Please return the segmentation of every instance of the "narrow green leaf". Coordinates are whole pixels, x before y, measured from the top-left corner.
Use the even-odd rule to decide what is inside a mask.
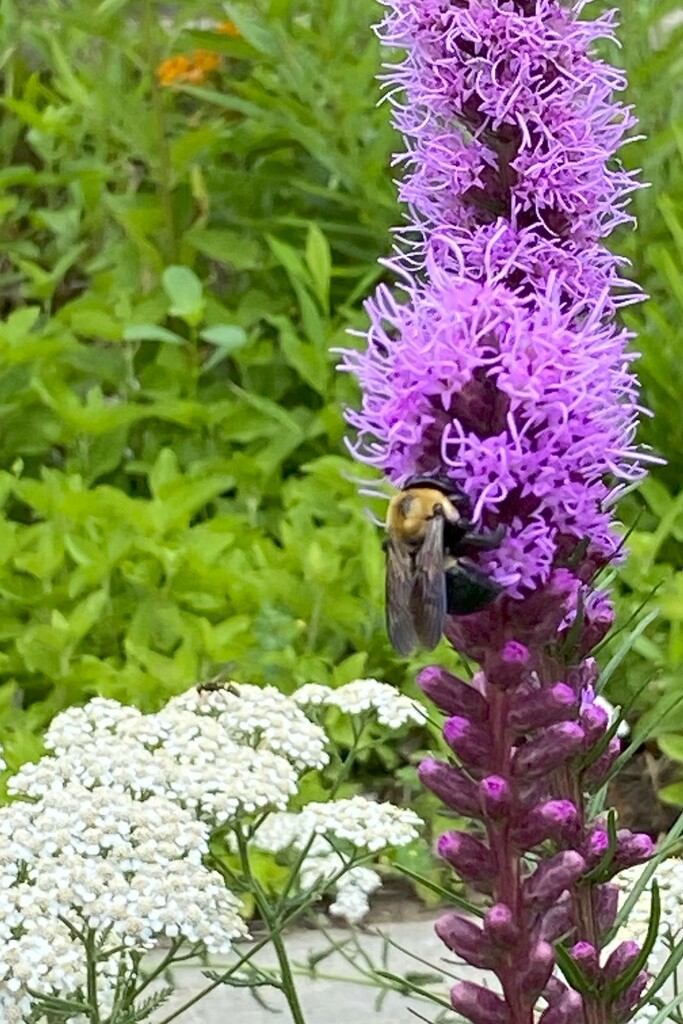
[[[307,265],[314,283],[315,293],[323,309],[328,311],[331,273],[332,264],[329,244],[324,234],[316,224],[311,224],[307,234],[305,255]]]
[[[175,345],[181,345],[185,344],[185,340],[179,335],[163,327],[152,324],[136,324],[125,328],[123,335],[123,339],[130,342],[143,341],[155,341]]]
[[[481,908],[453,892],[400,864],[396,863],[393,867],[415,882],[427,888],[441,896],[450,903],[475,916],[482,918],[484,914]]]
[[[634,642],[659,616],[659,610],[655,609],[643,618],[634,629],[625,637],[601,673],[601,689],[604,688],[611,677],[632,649]]]

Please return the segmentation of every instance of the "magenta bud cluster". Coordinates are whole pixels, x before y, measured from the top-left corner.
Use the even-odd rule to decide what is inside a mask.
[[[589,891],[598,940],[613,926],[617,910],[617,888],[608,881],[616,872],[650,857],[654,845],[648,836],[619,829],[612,833],[606,822],[585,823],[580,802],[552,795],[557,772],[578,781],[577,793],[589,788],[595,765],[589,763],[590,744],[604,743],[610,727],[609,717],[600,706],[586,704],[587,681],[596,678],[592,660],[566,674],[568,679],[542,688],[532,659],[518,658],[514,684],[507,672],[503,688],[489,674],[507,663],[504,654],[493,654],[476,678],[476,687],[434,665],[422,670],[417,682],[446,715],[443,734],[454,756],[449,763],[428,758],[419,767],[420,780],[452,810],[470,820],[470,826],[441,835],[436,851],[470,887],[489,896],[491,905],[480,923],[457,913],[445,914],[435,928],[448,948],[471,966],[496,974],[504,994],[514,989],[523,1013],[531,1013],[542,993],[548,1004],[540,1020],[580,1022],[580,996],[568,990],[558,991],[553,974],[555,963],[553,944],[561,939],[588,981],[603,987],[626,970],[638,947],[625,943],[601,968],[598,948],[579,935],[572,894],[589,880],[591,870],[601,872]],[[465,982],[453,990],[453,1006],[473,1024],[485,1020],[527,1020],[510,1016],[504,998]],[[625,1005],[641,981],[637,978],[620,1002]],[[514,881],[508,876],[516,863]]]

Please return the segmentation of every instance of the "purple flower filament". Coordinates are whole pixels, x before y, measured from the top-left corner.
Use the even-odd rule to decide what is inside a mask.
[[[382,284],[366,305],[370,321],[364,349],[345,351],[341,368],[356,375],[362,390],[361,409],[346,411],[356,435],[351,451],[400,486],[415,473],[448,476],[471,500],[474,520],[487,530],[506,526],[500,547],[477,555],[477,562],[505,591],[485,612],[448,619],[446,634],[456,648],[481,665],[472,687],[434,667],[421,674],[422,689],[449,715],[443,730],[455,760],[423,762],[422,781],[455,811],[478,822],[475,831],[447,833],[437,850],[469,884],[488,895],[490,906],[482,925],[451,913],[436,924],[443,941],[466,962],[497,975],[498,991],[464,981],[452,990],[453,1006],[473,1024],[611,1024],[627,1020],[648,977],[643,973],[616,992],[636,953],[630,948],[606,962],[600,951],[617,912],[611,873],[650,854],[649,838],[619,832],[613,858],[602,865],[609,840],[606,822],[586,820],[586,794],[600,786],[620,750],[603,713],[591,701],[597,670],[589,655],[613,622],[609,599],[590,587],[596,571],[620,553],[611,509],[623,489],[643,476],[649,456],[634,444],[640,409],[629,334],[614,319],[620,307],[640,299],[639,290],[620,274],[622,261],[605,248],[605,236],[630,217],[625,209],[636,182],[615,157],[635,119],[616,96],[626,86],[623,74],[593,55],[592,45],[615,30],[614,11],[583,21],[583,0],[384,0],[387,12],[379,31],[384,44],[407,52],[402,62],[388,65],[385,81],[406,149],[394,159],[403,171],[399,194],[410,212],[388,265],[399,287]],[[578,989],[557,973],[554,944],[561,940],[585,982]]]

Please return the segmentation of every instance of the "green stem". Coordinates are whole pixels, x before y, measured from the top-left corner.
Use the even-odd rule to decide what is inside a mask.
[[[169,1024],[194,1006],[222,984],[229,983],[229,979],[241,968],[272,941],[272,935],[268,934],[253,946],[216,980],[212,982],[172,1013],[157,1023],[160,1024]],[[318,899],[316,893],[294,909],[280,921],[281,930],[297,921],[309,907]],[[347,872],[344,868],[329,879],[329,884],[332,885]],[[357,859],[352,866],[363,863],[365,859],[370,859],[373,855],[369,854]]]
[[[173,206],[173,182],[171,156],[165,123],[164,104],[160,85],[155,73],[159,55],[156,41],[158,34],[156,27],[157,22],[154,6],[154,0],[144,0],[144,13],[142,25],[150,78],[154,136],[152,140],[154,155],[153,159],[156,165],[159,191],[163,210],[166,238],[166,260],[170,263],[177,262],[178,244]]]
[[[84,942],[86,955],[87,973],[87,1001],[90,1008],[90,1020],[91,1024],[101,1024],[101,1019],[99,1011],[97,985],[97,956],[94,931],[89,929],[85,937]]]
[[[286,998],[294,1024],[306,1024],[282,934],[282,923],[278,914],[273,912],[267,898],[260,885],[251,872],[248,846],[239,824],[235,831],[242,867],[259,911],[267,927],[276,954],[281,975],[281,989]]]
[[[172,945],[170,951],[140,984],[136,986],[132,995],[132,999],[137,999],[142,992],[174,962],[179,962],[184,959],[189,959],[197,954],[197,948],[195,947],[191,954],[176,959],[176,955],[181,947],[183,940],[176,940]]]
[[[169,1024],[197,1004],[219,986],[228,982],[231,976],[235,974],[239,969],[249,962],[252,957],[271,942],[271,936],[267,935],[241,957],[219,978],[212,982],[190,999],[160,1021],[158,1024]]]
[[[299,999],[295,981],[283,938],[282,933],[276,928],[272,935],[273,945],[276,953],[281,974],[281,988],[287,1000],[294,1024],[305,1024],[305,1017]]]
[[[357,728],[355,719],[352,723],[353,737],[353,743],[346,758],[341,764],[339,769],[335,774],[335,780],[330,793],[330,800],[334,799],[337,793],[348,777],[357,755],[361,737],[365,727],[365,722],[361,721],[360,728]],[[276,905],[276,914],[280,915],[284,909],[285,903],[298,876],[304,861],[316,836],[312,835],[301,850],[292,868],[288,879]]]

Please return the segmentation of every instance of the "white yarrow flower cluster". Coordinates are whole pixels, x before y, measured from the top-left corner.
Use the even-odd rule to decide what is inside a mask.
[[[369,911],[368,897],[381,886],[380,876],[372,869],[357,865],[344,872],[349,858],[338,848],[346,843],[355,850],[378,852],[384,849],[405,846],[417,837],[421,821],[414,812],[358,796],[324,803],[310,803],[299,813],[276,813],[269,816],[256,832],[253,842],[259,849],[274,853],[280,853],[290,848],[296,853],[306,849],[299,877],[300,887],[304,892],[319,885],[321,881],[339,877],[333,885],[337,898],[330,907],[330,912],[352,923],[360,921]]]
[[[0,810],[0,950],[0,1021],[7,1007],[20,1006],[23,1020],[33,1008],[32,994],[82,999],[86,984],[84,939],[89,936],[101,952],[118,947],[119,953],[102,961],[97,992],[102,1008],[113,994],[118,971],[130,969],[130,953],[150,950],[163,938],[181,937],[219,955],[228,952],[234,940],[247,934],[238,899],[225,888],[221,876],[203,866],[202,859],[208,848],[210,829],[178,804],[160,795],[142,801],[105,787],[89,789],[75,781],[50,789],[49,797],[36,803],[16,802]]]
[[[423,724],[427,718],[427,711],[421,704],[397,691],[394,687],[371,678],[356,680],[335,689],[319,684],[309,684],[302,687],[294,693],[293,698],[300,706],[317,707],[321,706],[336,707],[342,711],[351,715],[360,715],[371,711],[375,712],[379,723],[393,729],[397,729],[408,723]]]
[[[293,700],[271,686],[262,687],[240,683],[214,690],[194,689],[172,699],[164,711],[169,712],[179,709],[190,711],[195,715],[212,716],[236,743],[247,744],[257,750],[266,749],[285,757],[300,770],[308,768],[323,768],[330,760],[325,750],[326,736],[296,705]]]
[[[157,714],[145,714],[112,700],[97,697],[84,707],[68,709],[56,717],[44,738],[50,753],[36,763],[25,764],[8,782],[9,793],[20,798],[0,811],[0,1023],[21,1024],[37,1014],[34,997],[44,996],[83,1000],[86,984],[84,942],[95,943],[98,950],[98,996],[101,1012],[108,1012],[119,979],[137,970],[136,954],[152,949],[161,940],[181,940],[211,954],[225,954],[246,932],[239,899],[227,888],[221,875],[204,866],[212,831],[220,827],[228,842],[237,822],[263,817],[253,844],[273,852],[308,847],[299,877],[301,891],[334,889],[331,912],[356,922],[367,913],[369,895],[381,885],[378,873],[352,861],[356,851],[376,853],[414,840],[421,822],[413,812],[360,797],[307,805],[296,814],[286,811],[302,773],[328,764],[325,730],[305,715],[306,705],[333,704],[352,715],[374,709],[381,723],[396,726],[425,719],[420,706],[374,680],[359,680],[336,691],[307,687],[316,699],[288,698],[273,688],[242,685],[193,690],[172,700]]]

